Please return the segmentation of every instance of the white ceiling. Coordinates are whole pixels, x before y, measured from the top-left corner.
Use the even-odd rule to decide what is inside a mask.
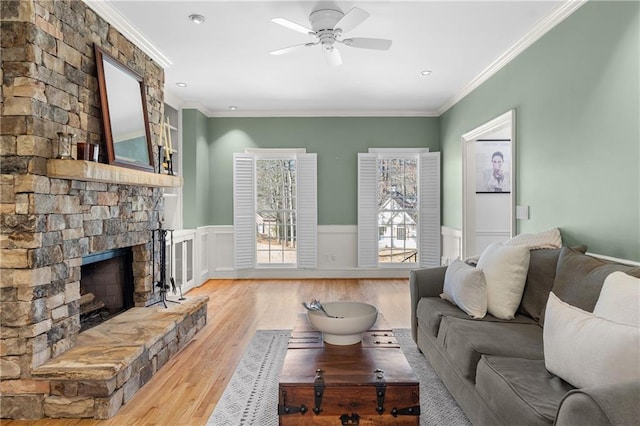
[[[346,1],[331,2],[305,1],[272,1],[84,0],[96,11],[165,67],[166,96],[174,106],[196,107],[209,116],[241,116],[368,115],[372,116],[439,115],[579,6],[582,0],[526,1]],[[280,56],[269,55],[269,51],[313,40],[311,36],[293,31],[271,22],[273,17],[282,17],[309,27],[308,13],[319,8],[336,8],[346,13],[353,7],[359,7],[372,15],[347,36],[393,39],[393,45],[389,51],[368,50],[339,46],[343,64],[333,68],[326,63],[319,46],[305,48]],[[198,26],[186,18],[194,13],[205,15],[206,21]],[[431,70],[432,74],[426,77],[420,75],[421,70]],[[187,88],[177,87],[176,82],[187,82]],[[228,109],[231,105],[239,107],[235,112]]]

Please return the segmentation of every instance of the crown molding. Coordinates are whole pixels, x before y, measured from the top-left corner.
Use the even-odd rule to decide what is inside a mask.
[[[164,69],[169,68],[174,62],[170,59],[141,33],[124,17],[105,0],[83,0],[85,4],[104,19],[108,23],[119,31],[138,47],[148,55]]]
[[[320,110],[316,111],[312,110],[291,110],[273,111],[257,110],[253,111],[249,110],[245,111],[238,110],[234,111],[211,111],[207,110],[200,104],[198,104],[186,102],[182,108],[195,108],[199,110],[208,117],[225,118],[252,118],[301,117],[437,117],[438,113],[427,111],[390,111],[381,110],[371,111],[349,111],[330,110],[332,111]]]
[[[589,0],[568,0],[559,6],[547,16],[539,21],[530,31],[507,50],[471,81],[457,94],[435,111],[301,111],[297,110],[287,111],[211,111],[198,102],[184,101],[176,96],[170,96],[172,106],[179,104],[181,108],[196,109],[208,117],[234,117],[239,118],[262,117],[436,117],[440,116],[491,77],[549,31],[585,4]],[[162,67],[166,69],[172,65],[173,61],[166,56],[125,18],[110,5],[108,0],[83,0],[88,6],[118,30]]]
[[[204,105],[199,102],[195,101],[183,101],[181,107],[183,109],[193,109],[197,110],[201,113],[207,117],[211,117],[214,116],[212,111],[211,111],[204,106]]]
[[[440,116],[504,67],[535,42],[573,13],[579,8],[585,4],[588,0],[568,0],[557,8],[550,14],[536,23],[532,29],[493,62],[484,70],[463,88],[462,91],[452,98],[439,109],[438,114]]]
[[[175,109],[178,110],[182,108],[183,104],[183,100],[171,92],[170,92],[165,89],[164,94],[164,103],[169,105]]]

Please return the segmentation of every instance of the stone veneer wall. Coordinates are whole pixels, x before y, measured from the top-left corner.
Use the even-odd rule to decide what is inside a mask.
[[[48,382],[36,381],[31,378],[32,369],[75,346],[79,330],[80,269],[82,256],[114,248],[134,246],[135,305],[143,306],[157,299],[152,291],[151,262],[151,230],[157,228],[159,213],[163,207],[161,189],[136,186],[47,178],[47,159],[51,158],[57,132],[66,130],[76,134],[78,141],[101,142],[103,135],[94,50],[94,42],[145,77],[151,131],[154,141],[159,133],[163,101],[164,70],[80,0],[1,0],[0,5],[1,78],[2,82],[0,138],[0,393],[4,402],[18,398],[27,406],[32,402],[36,405],[48,391]]]

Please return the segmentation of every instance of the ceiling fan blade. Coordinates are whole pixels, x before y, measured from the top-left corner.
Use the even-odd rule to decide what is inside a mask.
[[[307,43],[303,44],[300,44],[291,46],[273,51],[270,52],[271,55],[280,55],[285,54],[306,46],[311,46],[317,44],[315,43]]]
[[[392,44],[392,40],[371,38],[350,38],[342,41],[342,43],[348,46],[352,47],[368,49],[381,50],[388,50]]]
[[[304,26],[291,21],[284,18],[273,18],[271,21],[287,28],[305,34],[313,33],[314,32],[310,29]]]
[[[333,67],[340,66],[342,63],[341,56],[337,48],[333,47],[328,48],[324,48],[324,53],[325,59],[330,66],[335,66]]]
[[[348,32],[352,30],[366,20],[370,15],[369,13],[359,8],[354,7],[337,22],[334,29],[340,29],[344,33]]]

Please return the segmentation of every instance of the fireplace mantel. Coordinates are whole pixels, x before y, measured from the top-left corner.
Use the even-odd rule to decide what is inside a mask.
[[[100,163],[81,160],[71,160],[49,159],[47,162],[47,175],[52,178],[111,183],[152,187],[181,187],[184,179],[180,176],[173,176],[142,171]]]

